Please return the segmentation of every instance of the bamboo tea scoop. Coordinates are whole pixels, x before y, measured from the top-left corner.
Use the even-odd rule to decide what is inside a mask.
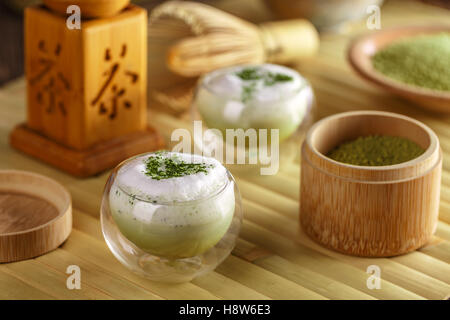
[[[169,1],[155,8],[150,15],[148,32],[150,95],[160,101],[179,109],[184,109],[194,83],[191,79],[213,70],[231,65],[268,62],[277,63],[289,63],[315,54],[319,45],[318,33],[312,24],[306,20],[294,20],[270,22],[257,26],[220,10],[204,4],[186,1]]]

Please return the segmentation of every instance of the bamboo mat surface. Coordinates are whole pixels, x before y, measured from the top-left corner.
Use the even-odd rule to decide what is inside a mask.
[[[0,89],[0,168],[28,170],[49,176],[66,186],[73,198],[74,218],[72,235],[61,247],[43,256],[30,260],[0,265],[0,299],[443,299],[450,294],[450,118],[429,113],[366,83],[353,73],[345,59],[346,49],[351,38],[367,31],[364,21],[353,25],[342,34],[323,34],[320,53],[314,58],[297,66],[300,72],[310,80],[316,93],[318,118],[349,110],[375,109],[395,112],[411,116],[427,124],[438,134],[444,153],[440,219],[435,236],[430,243],[421,249],[406,255],[390,258],[371,259],[348,256],[324,248],[310,240],[298,227],[300,165],[295,161],[282,167],[277,175],[268,177],[236,177],[243,199],[244,219],[240,237],[231,256],[213,272],[189,283],[174,285],[156,283],[142,278],[129,271],[117,261],[107,247],[101,233],[99,215],[101,196],[109,172],[87,179],[77,179],[16,151],[8,145],[8,134],[16,124],[25,120],[25,84],[22,78]],[[382,9],[382,27],[411,24],[449,23],[450,12],[441,8],[410,1],[388,1]],[[159,111],[152,111],[148,121],[160,130],[163,136],[168,140],[173,129],[190,126],[187,116],[177,118]],[[81,270],[81,290],[66,289],[67,265],[78,265]],[[369,289],[366,283],[369,276],[366,272],[368,265],[378,265],[381,269],[381,289]]]

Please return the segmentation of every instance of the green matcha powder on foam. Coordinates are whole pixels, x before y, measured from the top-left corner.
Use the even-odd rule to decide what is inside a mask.
[[[153,179],[157,180],[181,177],[189,175],[196,174],[201,172],[207,174],[208,174],[208,168],[212,168],[214,166],[210,164],[200,163],[188,163],[184,161],[177,156],[169,156],[168,157],[169,153],[165,151],[157,151],[154,155],[147,158],[144,162],[146,167],[144,171],[145,175],[149,176]]]
[[[441,91],[450,91],[450,33],[444,32],[433,35],[422,35],[408,38],[394,42],[386,47],[382,49],[373,56],[372,61],[374,68],[381,73],[395,80],[411,85]]]

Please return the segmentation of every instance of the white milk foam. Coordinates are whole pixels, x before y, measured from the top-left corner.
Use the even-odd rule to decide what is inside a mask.
[[[205,85],[214,93],[225,97],[239,100],[242,94],[243,87],[248,83],[235,74],[245,69],[254,67],[263,72],[280,73],[292,77],[292,81],[278,82],[269,86],[265,86],[263,79],[251,81],[255,83],[255,89],[253,96],[253,100],[261,107],[270,107],[273,101],[277,101],[285,98],[304,85],[304,80],[299,73],[294,70],[279,65],[267,64],[255,66],[250,65],[242,66],[236,66],[215,71],[209,74],[204,81]]]
[[[150,155],[141,156],[132,160],[119,169],[117,176],[111,188],[109,197],[111,210],[117,222],[123,226],[132,225],[138,221],[146,225],[174,227],[202,225],[228,219],[233,215],[235,202],[234,193],[234,182],[230,181],[226,170],[221,163],[215,159],[195,155],[169,152],[164,155],[170,157],[175,157],[189,163],[204,163],[208,165],[206,174],[202,172],[186,176],[157,180],[146,175],[144,162]]]
[[[118,171],[115,183],[117,186],[129,195],[133,195],[138,199],[154,202],[161,203],[181,202],[202,199],[214,194],[224,187],[228,180],[227,171],[220,162],[213,158],[205,157],[198,155],[172,152],[162,153],[162,157],[175,157],[187,163],[205,163],[207,166],[207,173],[201,172],[195,174],[159,180],[153,179],[149,176],[145,174],[145,161],[150,155],[145,155],[134,159],[126,164]]]

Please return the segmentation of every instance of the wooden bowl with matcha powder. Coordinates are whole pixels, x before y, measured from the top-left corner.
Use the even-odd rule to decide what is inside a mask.
[[[442,113],[450,113],[450,26],[410,26],[382,30],[361,37],[352,42],[348,52],[348,59],[353,68],[366,79],[427,109]]]
[[[394,113],[375,111],[357,111],[337,114],[321,120],[311,127],[302,146],[300,220],[303,229],[311,238],[325,246],[347,254],[369,257],[388,257],[406,253],[421,247],[427,243],[437,228],[442,164],[442,154],[437,136],[429,127],[414,119]]]

